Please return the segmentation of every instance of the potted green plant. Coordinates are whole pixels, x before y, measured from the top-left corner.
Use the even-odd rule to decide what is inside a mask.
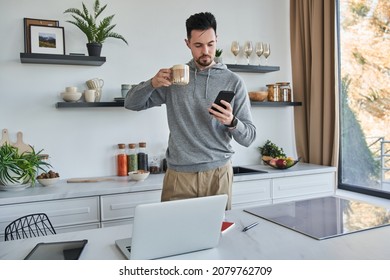
[[[215,59],[215,62],[220,63],[222,63],[222,57],[221,57],[223,50],[221,49],[216,49],[214,61]]]
[[[0,184],[7,186],[15,186],[27,184],[35,185],[37,171],[41,170],[45,172],[44,167],[49,167],[52,165],[42,160],[40,153],[43,151],[36,152],[32,146],[31,152],[24,152],[20,154],[17,148],[11,145],[6,143],[0,147]]]
[[[69,8],[63,13],[67,13],[71,14],[74,20],[68,20],[66,21],[78,27],[86,36],[88,41],[87,46],[88,52],[90,56],[100,56],[102,45],[107,38],[115,38],[124,41],[127,45],[128,43],[125,38],[121,35],[112,31],[115,28],[116,24],[111,24],[112,21],[115,15],[111,15],[104,18],[98,23],[98,18],[106,8],[107,4],[100,8],[100,4],[99,0],[96,0],[94,4],[92,13],[88,10],[84,3],[82,3],[83,10],[75,8]]]

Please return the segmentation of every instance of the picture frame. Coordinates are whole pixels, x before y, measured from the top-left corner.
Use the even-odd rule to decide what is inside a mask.
[[[38,25],[43,26],[58,27],[59,25],[59,21],[57,20],[38,19],[30,18],[25,18],[23,19],[24,23],[24,52],[27,53],[31,53],[30,34],[30,25]]]
[[[65,46],[64,27],[53,27],[37,25],[30,25],[30,35],[31,53],[55,54],[59,54],[64,55],[65,53]]]

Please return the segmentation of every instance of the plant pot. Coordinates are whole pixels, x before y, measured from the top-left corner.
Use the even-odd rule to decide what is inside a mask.
[[[9,186],[15,186],[22,185],[24,180],[22,179],[17,179],[19,176],[20,175],[16,173],[11,170],[10,171],[8,168],[7,173],[10,177],[14,178],[15,181],[11,181],[6,178],[0,178],[0,185]]]
[[[102,44],[98,43],[86,43],[87,47],[89,56],[93,56],[100,57],[101,54]]]

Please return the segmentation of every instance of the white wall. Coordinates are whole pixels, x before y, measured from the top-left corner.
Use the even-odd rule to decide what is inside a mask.
[[[66,86],[73,85],[85,90],[85,81],[96,76],[105,80],[102,101],[111,101],[120,95],[120,84],[125,83],[137,83],[151,77],[161,68],[188,61],[192,56],[184,43],[185,33],[185,21],[192,13],[210,11],[216,16],[218,24],[218,47],[224,49],[223,58],[225,63],[234,63],[234,58],[230,51],[230,41],[260,40],[271,43],[272,51],[268,65],[279,65],[281,71],[265,74],[240,73],[247,83],[248,90],[255,90],[266,84],[281,81],[291,81],[290,47],[289,42],[289,0],[245,0],[241,1],[225,0],[202,0],[194,1],[172,0],[167,1],[151,0],[136,1],[132,0],[101,0],[102,4],[109,3],[105,15],[115,14],[116,31],[124,36],[129,42],[129,47],[117,39],[107,39],[101,54],[108,59],[101,67],[34,64],[20,64],[20,52],[24,51],[23,18],[57,19],[65,29],[66,52],[86,52],[84,35],[77,28],[66,22],[70,17],[62,12],[71,7],[81,8],[81,0],[54,1],[44,0],[0,0],[0,32],[2,39],[0,46],[0,129],[7,128],[12,141],[16,141],[16,133],[21,130],[24,134],[24,141],[49,154],[53,165],[63,178],[111,175],[115,174],[115,160],[116,144],[147,141],[149,154],[162,154],[167,142],[168,130],[165,114],[165,107],[155,108],[141,112],[134,112],[120,108],[55,109],[55,103],[61,100],[59,94]],[[253,107],[252,111],[257,129],[257,138],[250,148],[244,148],[234,143],[237,152],[233,159],[233,164],[253,164],[260,163],[257,147],[263,145],[266,139],[270,139],[284,148],[288,154],[295,155],[292,119],[293,108],[275,108]],[[84,0],[87,6],[92,6],[92,0]],[[239,63],[246,63],[241,55]],[[257,63],[256,56],[252,56],[253,63]]]

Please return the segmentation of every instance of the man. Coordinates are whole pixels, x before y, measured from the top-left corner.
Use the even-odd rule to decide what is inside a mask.
[[[227,209],[231,209],[231,192],[233,177],[231,158],[234,153],[230,144],[232,138],[241,145],[248,147],[254,140],[256,136],[256,129],[253,123],[250,108],[250,104],[245,85],[239,76],[227,69],[226,65],[214,62],[217,41],[215,17],[209,12],[191,15],[186,22],[187,34],[186,45],[191,51],[193,58],[188,64],[190,69],[190,82],[186,85],[173,85],[171,81],[172,69],[160,69],[152,79],[141,83],[129,91],[125,100],[125,108],[138,111],[165,104],[170,132],[166,156],[168,168],[164,178],[162,197],[162,201],[220,194],[229,194]],[[222,100],[223,107],[213,103],[220,91],[232,91],[236,94],[231,103]]]

